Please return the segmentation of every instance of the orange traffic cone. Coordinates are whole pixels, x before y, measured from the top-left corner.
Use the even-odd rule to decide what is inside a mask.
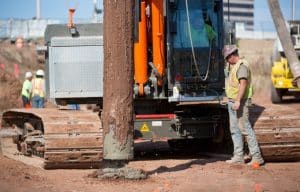
[[[255,161],[252,165],[253,170],[254,169],[258,169],[260,166],[260,164],[256,162]]]

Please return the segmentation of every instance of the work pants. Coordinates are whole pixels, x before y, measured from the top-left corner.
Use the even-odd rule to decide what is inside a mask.
[[[32,107],[35,108],[44,108],[44,98],[39,96],[40,95],[34,95],[32,98]]]
[[[240,108],[237,110],[233,110],[232,107],[235,101],[229,100],[228,104],[228,108],[230,124],[230,130],[233,143],[234,147],[234,156],[241,157],[243,157],[244,153],[243,142],[243,136],[245,136],[247,141],[250,153],[253,159],[254,158],[260,159],[261,158],[261,154],[255,134],[254,130],[253,130],[249,120],[249,105],[251,104],[251,100],[249,99],[243,99],[240,103]]]

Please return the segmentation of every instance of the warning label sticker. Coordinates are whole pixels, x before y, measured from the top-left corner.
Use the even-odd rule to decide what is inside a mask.
[[[156,126],[161,127],[162,125],[162,121],[152,121],[152,126],[155,127]]]
[[[150,130],[147,124],[145,123],[141,126],[140,131],[143,132],[149,132]]]

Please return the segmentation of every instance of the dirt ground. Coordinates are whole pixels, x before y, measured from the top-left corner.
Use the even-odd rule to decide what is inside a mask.
[[[0,157],[1,172],[0,173],[0,192],[21,192],[26,191],[37,192],[41,191],[58,192],[86,192],[103,191],[107,192],[128,191],[162,192],[201,191],[210,191],[257,192],[267,191],[278,192],[295,192],[300,191],[300,162],[288,163],[267,163],[265,166],[255,169],[246,165],[229,165],[224,162],[224,157],[198,154],[188,155],[178,157],[175,153],[170,157],[162,156],[143,158],[138,159],[129,163],[130,167],[137,168],[145,170],[148,175],[148,179],[131,181],[123,180],[103,180],[92,177],[97,169],[79,170],[46,170],[33,166],[26,165],[20,162],[1,156]]]
[[[29,191],[34,192],[46,191],[53,192],[86,192],[99,191],[112,192],[125,191],[166,192],[196,191],[219,192],[223,191],[242,192],[296,192],[300,191],[300,162],[267,162],[265,165],[258,168],[254,168],[247,165],[230,165],[224,162],[231,157],[228,155],[203,152],[195,152],[169,151],[167,143],[162,142],[152,143],[146,142],[144,143],[136,143],[135,147],[136,151],[135,159],[129,163],[130,167],[144,170],[149,177],[145,180],[102,180],[95,177],[98,169],[87,169],[83,170],[67,169],[45,170],[41,168],[42,163],[42,159],[35,157],[26,157],[19,155],[14,155],[9,158],[0,155],[0,192],[25,192]],[[291,107],[296,110],[300,111],[300,105],[298,100],[287,98],[286,102],[282,104],[282,108]],[[267,102],[258,97],[254,98],[255,104],[262,106],[271,106],[270,102]]]
[[[300,162],[290,162],[282,163],[268,162],[263,166],[255,169],[246,165],[228,165],[224,161],[230,157],[227,155],[214,154],[201,152],[194,153],[168,152],[166,143],[145,143],[138,146],[149,146],[150,152],[146,155],[142,152],[138,154],[139,149],[136,145],[137,153],[134,161],[129,162],[129,166],[135,168],[142,169],[148,174],[148,179],[144,180],[131,181],[123,180],[102,180],[94,177],[96,169],[77,170],[71,169],[43,170],[40,165],[41,159],[14,155],[14,158],[9,158],[0,154],[0,192],[25,192],[29,191],[34,192],[46,191],[53,192],[87,192],[102,191],[109,192],[128,191],[161,192],[202,191],[217,192],[221,191],[246,192],[261,192],[265,191],[276,192],[300,192]],[[8,66],[5,71],[1,71],[0,79],[1,83],[0,104],[0,116],[4,109],[20,106],[19,93],[20,85],[22,81],[22,77],[27,70],[34,71],[42,66],[36,60],[36,55],[30,56],[34,61],[26,60],[32,51],[24,52],[16,49],[6,41],[4,45],[0,44],[0,63],[4,63]],[[270,98],[268,89],[269,83],[269,78],[268,65],[271,49],[266,49],[271,47],[273,42],[268,40],[261,42],[249,40],[244,40],[239,42],[242,54],[246,56],[253,65],[257,75],[254,82],[257,90],[255,94],[254,103],[262,106],[270,104]],[[20,79],[17,79],[12,76],[12,64],[18,61],[25,64],[20,66]],[[299,100],[291,99],[282,104],[283,108],[287,106],[300,110]],[[26,161],[26,164],[21,161],[17,161],[13,159],[22,159]],[[10,51],[7,49],[11,46]]]

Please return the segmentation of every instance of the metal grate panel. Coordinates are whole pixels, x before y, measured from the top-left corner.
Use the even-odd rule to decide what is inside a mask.
[[[103,44],[102,37],[82,37],[76,38],[64,37],[66,38],[56,37],[51,39],[51,45],[49,48],[49,67],[50,75],[49,79],[50,87],[50,98],[75,98],[98,97],[103,97]]]

